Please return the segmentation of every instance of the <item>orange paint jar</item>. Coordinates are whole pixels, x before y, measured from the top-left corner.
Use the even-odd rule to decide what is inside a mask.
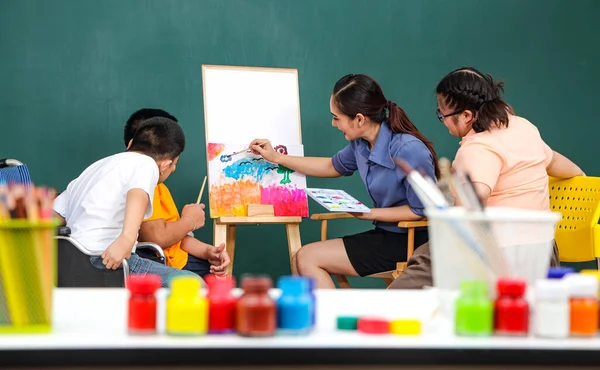
[[[599,310],[597,297],[598,283],[596,277],[588,275],[572,274],[565,278],[570,294],[570,332],[572,336],[582,336],[589,337],[594,336],[598,333],[599,317]]]

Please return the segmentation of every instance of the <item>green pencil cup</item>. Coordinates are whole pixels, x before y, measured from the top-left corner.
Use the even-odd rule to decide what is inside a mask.
[[[0,221],[0,334],[7,333],[39,333],[52,331],[52,295],[57,279],[57,250],[55,238],[58,222],[54,220],[46,222],[32,222],[25,220]]]

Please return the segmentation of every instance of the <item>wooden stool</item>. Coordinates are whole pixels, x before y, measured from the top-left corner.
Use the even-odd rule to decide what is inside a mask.
[[[398,223],[399,227],[408,229],[407,252],[407,262],[414,252],[414,234],[415,228],[427,226],[427,220],[420,220],[418,221],[402,221]],[[309,217],[313,220],[321,220],[321,241],[327,240],[327,224],[328,220],[353,218],[352,214],[346,213],[323,213],[319,214],[314,214]],[[366,276],[372,278],[380,278],[385,282],[386,286],[389,286],[397,276],[403,272],[406,267],[406,262],[399,262],[397,265],[396,270],[382,272]],[[340,275],[333,275],[338,283],[339,287],[344,289],[351,288],[351,287],[346,276]],[[400,271],[399,268],[403,268]]]
[[[227,217],[219,217],[214,220],[214,242],[216,246],[225,243],[227,252],[229,255],[231,262],[228,268],[228,272],[231,276],[233,270],[236,234],[236,226],[241,225],[280,224],[285,224],[287,233],[288,245],[290,260],[290,264],[292,268],[292,273],[296,275],[295,267],[292,264],[292,258],[302,245],[300,235],[299,225],[302,220],[302,217],[287,217],[265,216],[255,216],[241,217],[229,216]]]

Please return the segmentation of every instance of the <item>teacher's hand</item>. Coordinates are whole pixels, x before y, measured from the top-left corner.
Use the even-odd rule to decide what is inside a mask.
[[[277,158],[280,154],[275,151],[270,143],[267,139],[255,139],[250,143],[249,147],[253,154],[259,155],[266,160],[273,163],[277,163]]]

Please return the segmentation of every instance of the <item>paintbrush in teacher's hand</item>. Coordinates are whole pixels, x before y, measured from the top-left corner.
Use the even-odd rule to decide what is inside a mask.
[[[231,154],[231,156],[246,152],[251,150],[251,146],[253,145],[249,145],[248,147],[240,151],[235,152]],[[266,140],[259,143],[253,144],[256,145],[261,146],[261,147],[271,142],[269,141],[271,140]]]
[[[233,156],[243,153],[251,151],[251,145],[248,146],[248,147],[242,150],[234,152],[231,154],[226,155],[222,156],[222,161],[226,161],[224,162],[230,161]],[[270,142],[269,140],[265,140],[265,141],[255,144],[254,145],[264,146],[265,145]]]

